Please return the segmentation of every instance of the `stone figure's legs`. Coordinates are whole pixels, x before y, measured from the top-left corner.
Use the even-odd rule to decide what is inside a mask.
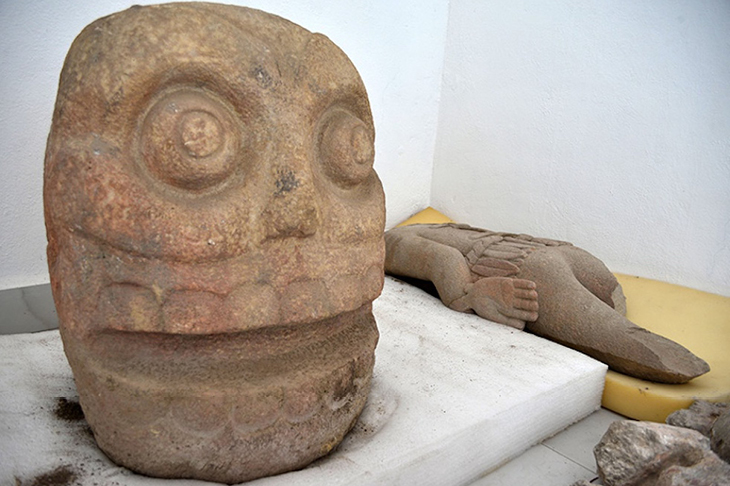
[[[619,284],[602,263],[586,252],[578,248],[565,246],[535,250],[523,263],[518,277],[534,281],[538,289],[539,316],[536,322],[527,322],[527,330],[578,350],[606,363],[614,370],[647,380],[669,383],[683,383],[708,371],[710,367],[706,363],[678,344],[635,325],[622,315],[613,308],[613,300],[622,297]]]

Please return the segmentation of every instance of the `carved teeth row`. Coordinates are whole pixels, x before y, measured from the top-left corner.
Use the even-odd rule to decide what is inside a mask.
[[[100,298],[101,312],[110,328],[123,331],[158,332],[177,334],[209,334],[250,330],[281,324],[313,322],[355,309],[376,298],[383,286],[383,274],[380,266],[372,265],[364,274],[340,276],[328,282],[317,280],[291,282],[280,295],[268,284],[247,283],[235,288],[226,296],[199,290],[173,290],[165,292],[156,291],[140,285],[125,283],[113,283],[104,289]]]

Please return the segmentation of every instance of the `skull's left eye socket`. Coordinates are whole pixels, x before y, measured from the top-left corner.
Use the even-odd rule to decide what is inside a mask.
[[[373,133],[371,129],[360,119],[347,110],[336,108],[326,115],[319,141],[319,158],[326,174],[336,183],[345,188],[350,188],[365,181],[371,175],[374,159]]]
[[[242,134],[232,110],[223,102],[202,91],[194,90],[182,90],[164,96],[156,102],[146,114],[141,129],[140,143],[141,157],[144,164],[154,177],[172,186],[193,191],[205,190],[221,183],[233,174],[242,144]]]

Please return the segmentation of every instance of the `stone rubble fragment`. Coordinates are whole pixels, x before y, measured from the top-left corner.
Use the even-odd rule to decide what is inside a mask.
[[[697,431],[708,437],[715,422],[723,413],[730,410],[730,403],[715,403],[704,400],[695,400],[689,408],[678,410],[669,415],[666,420],[666,424],[692,429]]]
[[[730,403],[715,403],[697,399],[689,408],[676,411],[667,417],[666,422],[671,425],[686,427],[697,431],[710,438],[712,450],[724,460],[730,462]]]
[[[628,420],[615,422],[609,426],[608,430],[594,449],[599,476],[606,486],[677,486],[681,485],[708,486],[730,484],[730,466],[713,453],[710,447],[710,440],[695,430],[664,424]]]
[[[730,486],[730,466],[721,459],[716,454],[706,454],[702,460],[690,466],[673,465],[661,471],[657,480],[655,486]]]
[[[730,409],[721,415],[715,422],[712,428],[710,436],[712,450],[721,458],[730,464]]]

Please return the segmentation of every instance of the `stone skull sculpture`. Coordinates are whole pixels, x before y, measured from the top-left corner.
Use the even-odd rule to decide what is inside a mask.
[[[44,193],[50,275],[66,353],[73,370],[83,409],[99,446],[116,462],[141,473],[164,477],[189,477],[232,483],[299,468],[334,448],[357,420],[369,390],[378,333],[370,308],[383,286],[384,194],[373,168],[373,122],[364,85],[348,57],[329,40],[278,17],[242,7],[187,3],[133,8],[93,22],[74,41],[63,68],[46,155]]]

